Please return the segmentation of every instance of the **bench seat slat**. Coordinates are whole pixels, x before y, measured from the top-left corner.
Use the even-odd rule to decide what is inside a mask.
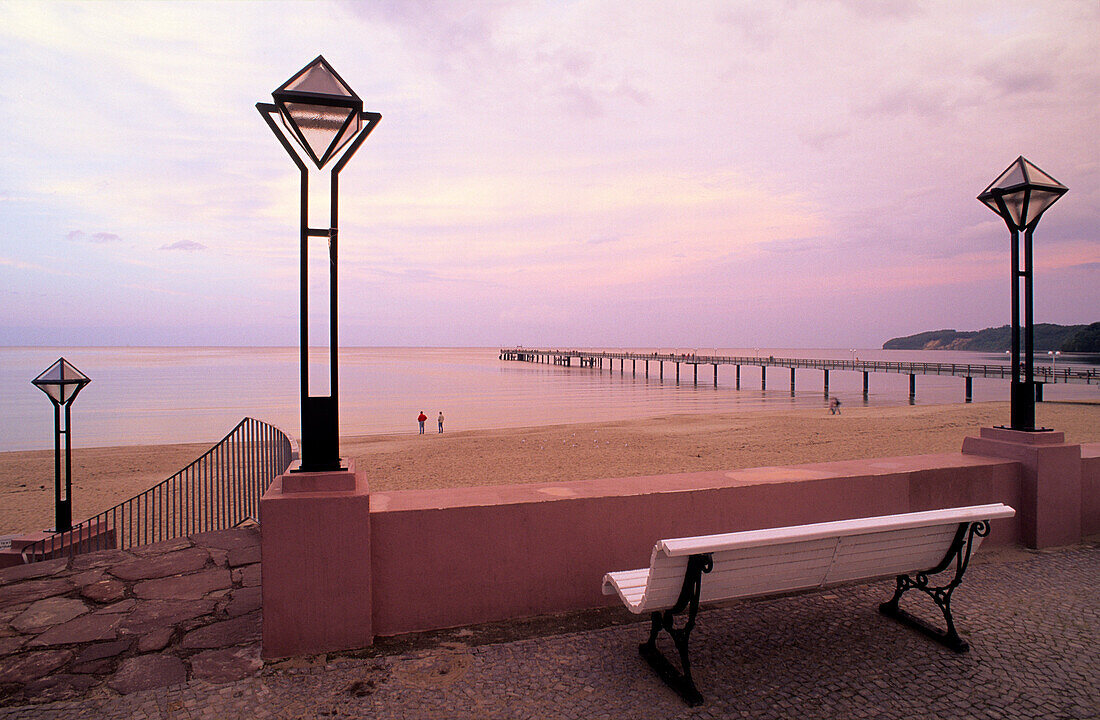
[[[822,582],[832,559],[832,548],[823,548],[813,555],[796,562],[768,565],[757,562],[747,566],[734,563],[715,563],[714,570],[706,575],[701,588],[704,601],[757,594],[757,587],[776,587],[778,591],[819,586]],[[679,596],[683,581],[683,570],[678,574],[664,574],[655,576],[651,570],[644,598],[644,607],[650,609],[660,609],[671,606]]]
[[[616,585],[624,589],[638,587],[644,587],[647,583],[649,575],[649,570],[644,568],[639,570],[625,571],[609,574],[615,578]]]
[[[727,568],[747,571],[759,567],[774,569],[790,565],[795,566],[808,562],[814,562],[822,558],[828,559],[833,557],[837,540],[818,540],[805,543],[790,543],[773,548],[770,553],[761,548],[753,548],[746,551],[726,551],[713,554],[714,570],[721,571]],[[684,557],[667,558],[659,557],[651,563],[650,578],[655,579],[672,576],[682,579],[687,563]]]

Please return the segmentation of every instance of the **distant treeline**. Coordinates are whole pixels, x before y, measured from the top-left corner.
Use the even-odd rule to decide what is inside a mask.
[[[883,344],[883,349],[921,350],[958,350],[982,352],[1000,352],[1011,349],[1011,327],[1006,325],[995,328],[989,328],[978,331],[958,331],[950,329],[923,332],[910,336],[891,339]],[[1034,325],[1035,352],[1053,350],[1068,352],[1100,352],[1100,322],[1087,325],[1064,326],[1055,324],[1041,323]]]

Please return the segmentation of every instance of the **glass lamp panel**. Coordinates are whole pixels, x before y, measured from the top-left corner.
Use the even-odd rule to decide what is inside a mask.
[[[1026,179],[1021,163],[1018,160],[1011,165],[991,184],[987,190],[998,188],[1006,188],[1025,183]]]
[[[1023,227],[1022,219],[1024,200],[1026,195],[1025,191],[1020,191],[1009,193],[1003,196],[1003,200],[1010,216],[1011,221],[1018,227]]]
[[[283,115],[284,123],[288,122],[299,130],[319,167],[327,160],[326,154],[350,113],[355,111],[345,108],[288,102],[282,105],[285,109]]]
[[[333,144],[330,150],[330,155],[334,154],[355,137],[361,128],[362,124],[359,114],[356,112],[342,134],[336,140]]]
[[[1001,210],[996,201],[995,197],[991,195],[983,195],[978,197],[979,200],[997,214],[1001,216]]]
[[[61,379],[68,380],[74,380],[87,382],[90,379],[62,358],[57,362],[60,365]]]
[[[1029,224],[1035,220],[1064,193],[1039,189],[1033,189],[1030,194],[1027,216],[1025,224]]]
[[[37,377],[34,381],[36,384],[51,383],[57,383],[65,378],[64,369],[64,360],[60,359]]]
[[[354,93],[336,76],[326,67],[322,60],[318,58],[294,79],[288,82],[283,88],[287,91],[310,92],[349,97],[355,97]]]
[[[1029,182],[1042,185],[1050,185],[1056,187],[1064,187],[1063,185],[1025,159],[1024,161],[1027,177]]]
[[[64,393],[64,385],[57,383],[59,384],[37,384],[37,386],[51,398],[55,403],[64,404],[65,400]]]

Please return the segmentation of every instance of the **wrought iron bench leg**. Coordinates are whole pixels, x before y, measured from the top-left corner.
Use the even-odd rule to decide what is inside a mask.
[[[692,678],[688,648],[688,640],[695,623],[699,602],[702,574],[711,571],[713,566],[711,554],[690,555],[681,592],[675,607],[661,612],[653,612],[651,616],[651,631],[648,640],[639,646],[640,653],[663,681],[678,694],[690,706],[702,705],[703,697],[696,687]],[[680,657],[680,671],[658,649],[656,642],[662,628],[671,636]],[[675,616],[686,608],[688,612],[687,619],[683,627],[678,629],[674,626]]]
[[[986,537],[990,530],[987,520],[960,524],[954,540],[944,560],[933,569],[916,574],[915,578],[907,575],[899,575],[896,579],[896,590],[893,597],[879,606],[880,612],[924,634],[934,640],[959,653],[969,651],[969,644],[957,633],[950,607],[952,593],[961,582],[970,560],[974,537]],[[926,593],[942,612],[947,629],[941,630],[914,616],[899,607],[900,598],[911,588]],[[955,564],[955,575],[947,585],[930,586],[929,576],[942,572],[953,563]]]

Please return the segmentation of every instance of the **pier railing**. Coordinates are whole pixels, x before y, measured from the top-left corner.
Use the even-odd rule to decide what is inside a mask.
[[[683,363],[689,365],[724,365],[772,367],[783,367],[795,369],[842,370],[868,373],[881,372],[915,375],[943,375],[976,378],[1011,379],[1012,369],[1010,365],[988,364],[871,361],[832,359],[815,359],[748,356],[705,355],[692,352],[652,353],[566,349],[517,348],[500,348],[501,360],[531,360],[535,358],[546,358],[559,362],[574,358],[580,359],[582,367],[594,360],[609,360]],[[1055,384],[1068,383],[1100,385],[1100,371],[1094,368],[1064,367],[1055,369],[1044,365],[1036,365],[1033,369],[1033,378],[1038,382]]]
[[[293,451],[291,441],[281,430],[267,423],[246,417],[228,435],[193,462],[172,476],[146,491],[74,526],[70,531],[58,533],[26,547],[23,551],[24,562],[33,562],[56,557],[112,548],[123,549],[202,532],[230,528],[258,515],[258,501],[273,479],[284,472],[291,463]]]

